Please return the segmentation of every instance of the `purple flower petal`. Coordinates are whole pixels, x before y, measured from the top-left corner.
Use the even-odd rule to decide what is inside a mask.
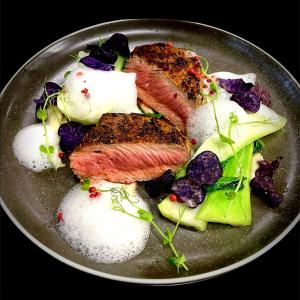
[[[44,87],[44,91],[42,95],[39,99],[34,99],[33,101],[36,105],[36,109],[38,109],[44,106],[45,102],[45,101],[47,98],[49,96],[60,91],[62,89],[57,83],[51,82],[46,82]],[[47,107],[50,105],[56,105],[57,103],[57,96],[52,96],[48,101]]]
[[[84,64],[84,65],[93,69],[95,69],[105,71],[112,71],[114,69],[112,65],[106,64],[92,57],[87,56],[80,59],[80,62]]]
[[[238,90],[238,88],[245,82],[241,79],[218,79],[218,80],[220,87],[224,89],[228,92],[233,94],[234,93]]]
[[[259,98],[262,103],[267,106],[271,106],[271,101],[270,94],[264,89],[259,85],[257,84],[251,88],[251,92],[255,93]]]
[[[84,137],[88,127],[75,122],[68,122],[61,125],[58,130],[58,134],[60,137],[60,146],[63,152],[67,154],[69,154],[74,151],[75,148],[80,144]]]

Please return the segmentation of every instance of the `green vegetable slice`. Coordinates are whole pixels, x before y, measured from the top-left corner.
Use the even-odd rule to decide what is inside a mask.
[[[241,174],[238,165],[237,161],[234,157],[229,160],[226,165],[223,174],[226,177],[236,177],[242,175],[246,178],[243,183],[244,187],[237,192],[228,191],[228,189],[214,191],[208,194],[206,198],[200,207],[195,220],[228,224],[235,226],[246,226],[251,224],[252,217],[251,216],[250,187],[249,187],[251,171],[251,166],[253,151],[253,143],[251,143],[237,153],[237,157],[242,166]]]
[[[170,197],[166,197],[158,206],[159,209],[162,215],[168,219],[175,223],[178,222],[180,214],[181,209],[186,205],[183,203],[176,202],[172,202],[169,198]],[[193,209],[188,207],[186,207],[184,213],[181,218],[180,225],[183,225],[187,227],[192,227],[197,230],[200,231],[205,231],[207,226],[207,222],[200,219],[195,219],[201,205],[197,206],[199,207]]]
[[[234,146],[235,151],[240,151],[244,147],[249,144],[265,136],[275,132],[281,129],[285,126],[286,122],[285,118],[279,115],[267,107],[264,107],[263,111],[258,112],[253,114],[249,114],[245,120],[236,124],[236,129],[232,130],[230,138],[235,141]],[[221,140],[219,135],[216,133],[211,137],[204,141],[204,142],[198,149],[195,153],[193,158],[199,154],[204,151],[211,151],[215,153],[219,158],[221,162],[226,160],[231,157],[232,157],[233,153],[229,143]]]

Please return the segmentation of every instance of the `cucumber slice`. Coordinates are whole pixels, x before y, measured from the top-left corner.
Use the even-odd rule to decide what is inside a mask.
[[[242,167],[242,175],[248,178],[244,182],[244,187],[236,193],[236,196],[232,199],[227,197],[228,190],[219,190],[209,193],[200,207],[199,211],[196,218],[202,221],[213,222],[228,224],[235,226],[246,226],[251,224],[252,217],[251,214],[250,189],[250,179],[252,166],[253,142],[237,153],[237,157],[241,163]],[[239,168],[235,158],[233,156],[226,165],[222,176],[234,177],[239,176]]]
[[[286,119],[275,112],[266,106],[262,104],[260,110],[256,113],[250,114],[245,118],[236,126],[235,130],[232,130],[231,139],[235,141],[234,145],[235,151],[239,151],[247,145],[265,136],[275,132],[283,128],[286,123]],[[214,134],[214,135],[207,139],[198,149],[195,153],[193,159],[199,154],[204,151],[212,151],[218,156],[220,161],[224,161],[232,156],[232,150],[229,144],[227,144],[221,141],[218,134]]]
[[[166,197],[158,206],[159,209],[162,215],[168,219],[175,223],[177,223],[179,216],[180,211],[184,204],[183,203],[175,202],[170,201],[169,197]],[[207,222],[200,219],[194,219],[197,214],[201,205],[200,204],[197,208],[193,209],[186,207],[186,208],[182,217],[180,224],[188,227],[192,227],[197,230],[200,231],[205,231],[207,226]]]

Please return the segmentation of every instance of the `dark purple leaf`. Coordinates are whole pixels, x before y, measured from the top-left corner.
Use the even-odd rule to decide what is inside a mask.
[[[205,197],[205,191],[202,186],[189,180],[188,178],[183,178],[175,181],[172,186],[171,190],[181,201],[186,203],[190,208],[194,208],[196,207],[201,203],[202,203]]]
[[[267,106],[271,106],[271,101],[270,94],[259,85],[257,84],[251,88],[251,92],[255,93],[259,98],[262,103]]]
[[[233,94],[234,93],[238,90],[238,88],[245,82],[241,79],[218,79],[219,85],[228,92]]]
[[[257,195],[261,197],[272,207],[276,207],[284,200],[276,191],[274,187],[272,177],[275,171],[279,166],[280,161],[284,158],[280,157],[277,157],[276,160],[272,161],[263,160],[259,161],[259,167],[255,173],[255,177],[251,180],[250,185],[252,189]]]
[[[190,180],[200,185],[211,185],[215,183],[222,175],[223,171],[222,166],[216,154],[210,151],[204,151],[198,155],[188,164],[187,169],[187,175]]]
[[[254,86],[250,83],[242,83],[238,89],[234,92],[230,99],[234,101],[240,105],[244,109],[254,113],[258,111],[260,107],[260,100],[256,93],[252,92],[251,89]]]
[[[68,122],[61,125],[58,130],[58,134],[60,137],[60,146],[63,152],[67,154],[69,154],[74,151],[75,148],[80,144],[84,137],[88,127],[76,122]]]
[[[46,82],[44,88],[44,90],[42,96],[38,99],[34,99],[33,101],[36,105],[36,110],[43,107],[48,96],[49,96],[60,91],[62,88],[57,84],[53,82]],[[48,99],[47,107],[50,105],[56,105],[57,103],[57,96],[54,96]]]
[[[257,195],[261,197],[265,200],[267,204],[273,208],[277,207],[283,200],[283,198],[275,191],[272,178],[268,176],[262,177],[264,176],[256,176],[251,180],[250,185],[252,189]]]
[[[114,50],[118,52],[119,54],[120,55],[124,57],[129,57],[130,53],[130,51],[128,45],[128,38],[124,35],[120,33],[114,33],[107,41],[101,45],[101,48],[108,50]]]
[[[151,198],[157,197],[161,195],[167,195],[170,191],[172,185],[175,180],[175,176],[174,176],[172,171],[168,169],[165,173],[158,178],[145,182],[145,189],[150,197],[153,197]]]
[[[89,52],[89,57],[92,57],[100,61],[101,62],[108,64],[115,64],[113,63],[117,60],[117,56],[116,53],[112,50],[107,49],[107,50],[102,48],[97,45],[88,45],[87,48],[87,50],[91,52]]]
[[[113,66],[104,63],[92,57],[87,56],[80,59],[81,64],[82,63],[86,66],[91,68],[94,69],[106,71],[110,71],[113,70]]]
[[[257,176],[267,176],[272,177],[274,172],[279,166],[280,161],[284,158],[282,157],[278,157],[273,161],[264,160],[258,161],[259,167],[256,171],[255,174]]]

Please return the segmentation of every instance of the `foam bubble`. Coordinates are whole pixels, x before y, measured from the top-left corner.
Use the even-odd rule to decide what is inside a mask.
[[[187,121],[187,133],[190,138],[194,138],[197,142],[195,147],[199,147],[205,140],[217,132],[216,123],[214,116],[213,110],[213,106],[211,102],[209,102],[195,109]],[[236,102],[228,100],[224,100],[216,101],[215,105],[217,117],[221,132],[227,135],[228,128],[229,124],[229,116],[231,112],[234,112],[238,117],[240,121],[244,119],[247,115],[247,114],[243,108],[239,106]]]
[[[45,144],[45,134],[44,129],[42,123],[30,125],[20,130],[15,137],[13,144],[13,150],[16,157],[20,163],[27,168],[31,170],[36,172],[40,172],[46,169],[53,168],[53,165],[49,161],[46,154],[41,152],[39,149],[40,145]],[[59,145],[59,137],[57,133],[58,128],[60,125],[60,123],[55,124],[54,120],[51,124],[46,124],[48,136],[48,143],[54,147],[54,152],[52,157],[52,161],[55,167],[57,168],[65,166],[57,155],[60,150]],[[50,122],[50,114],[52,112],[48,110],[48,117]]]
[[[51,165],[47,158],[46,154],[42,153],[39,149],[40,145],[45,143],[44,132],[42,124],[33,124],[22,129],[18,132],[14,140],[13,145],[13,149],[16,157],[21,164],[26,167],[33,171],[38,172],[42,171],[46,169],[51,168]]]
[[[119,263],[127,261],[142,252],[148,240],[151,228],[150,224],[112,209],[112,201],[110,192],[103,192],[99,198],[89,199],[89,193],[81,190],[80,185],[76,185],[64,198],[59,208],[59,212],[63,213],[63,221],[58,222],[58,230],[61,235],[71,247],[83,254],[93,261],[104,263]],[[137,202],[138,206],[144,209],[149,210],[147,203],[135,192],[136,184],[125,185],[132,201]],[[95,186],[99,189],[108,189],[114,187],[120,187],[123,185],[103,181],[102,183]],[[121,203],[126,210],[134,214],[137,210],[127,200]]]

